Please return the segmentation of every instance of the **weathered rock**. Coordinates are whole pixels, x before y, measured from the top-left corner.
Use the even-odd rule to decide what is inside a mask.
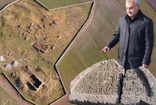
[[[120,84],[121,80],[124,70],[124,68],[119,65],[115,60],[110,60],[106,61],[102,61],[88,68],[82,72],[71,82],[70,89],[69,101],[73,103],[80,104],[96,104],[101,105],[99,104],[105,105],[107,104],[118,105],[119,103],[120,98],[119,97],[121,94],[121,88]]]
[[[124,69],[114,60],[109,60],[107,61],[103,61],[96,64],[88,68],[81,73],[71,82],[69,100],[70,102],[75,103],[81,105],[117,105],[121,102],[122,105],[155,105],[156,103],[156,80],[154,76],[152,75],[148,69],[141,67],[137,69],[133,69],[127,70],[125,76],[121,76],[124,74]]]
[[[148,69],[141,67],[137,68],[139,69],[133,69],[127,70],[124,78],[123,79],[123,86],[122,90],[123,92],[121,96],[121,101],[122,105],[155,105],[156,103],[156,80],[154,76],[150,73]]]

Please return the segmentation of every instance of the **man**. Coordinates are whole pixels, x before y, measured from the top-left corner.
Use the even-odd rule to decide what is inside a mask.
[[[153,24],[152,20],[144,15],[139,8],[139,0],[126,0],[126,8],[127,14],[121,17],[118,24],[117,28],[112,38],[106,46],[101,51],[108,53],[112,47],[113,47],[120,41],[119,45],[118,54],[118,60],[119,64],[125,68],[125,70],[130,69],[134,69],[139,67],[140,66],[144,66],[142,67],[148,68],[149,65],[151,61],[151,56],[153,48],[154,38]]]

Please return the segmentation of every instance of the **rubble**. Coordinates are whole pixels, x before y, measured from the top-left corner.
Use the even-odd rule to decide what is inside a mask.
[[[10,59],[14,58],[12,53],[10,51],[8,54],[8,58]]]
[[[5,60],[3,56],[0,56],[0,62],[6,61]]]
[[[20,24],[19,23],[18,28],[22,28],[22,25]]]
[[[23,90],[24,86],[24,85],[21,80],[20,77],[17,77],[17,79],[15,81],[16,86],[21,90]]]
[[[55,25],[57,25],[57,20],[53,20],[52,23]]]
[[[27,37],[23,38],[27,41],[29,40],[29,37]]]
[[[55,46],[51,46],[50,48],[51,50],[55,49]]]
[[[48,37],[44,37],[44,40],[47,41],[48,39]]]
[[[61,35],[58,35],[57,38],[61,38]]]
[[[42,25],[38,25],[38,28],[41,29],[44,27]]]
[[[45,53],[48,49],[48,47],[50,46],[37,43],[34,43],[33,46],[36,50],[37,48],[37,51],[39,51],[43,53]]]

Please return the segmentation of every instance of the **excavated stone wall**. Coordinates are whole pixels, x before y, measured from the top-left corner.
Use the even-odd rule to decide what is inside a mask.
[[[113,60],[107,60],[99,62],[88,68],[82,72],[71,82],[70,89],[69,101],[76,104],[82,105],[86,104],[99,105],[117,105],[120,103],[123,105],[155,105],[156,103],[156,80],[152,74],[150,73],[148,69],[141,67],[137,69],[133,69],[127,70],[125,74],[124,72],[124,68],[119,65],[116,61],[112,59]]]

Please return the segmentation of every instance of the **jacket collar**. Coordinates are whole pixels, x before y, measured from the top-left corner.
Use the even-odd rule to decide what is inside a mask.
[[[139,8],[139,10],[136,16],[133,20],[136,19],[141,19],[142,21],[143,17],[143,14],[141,10]],[[131,18],[126,14],[124,18],[127,20],[129,18]]]

